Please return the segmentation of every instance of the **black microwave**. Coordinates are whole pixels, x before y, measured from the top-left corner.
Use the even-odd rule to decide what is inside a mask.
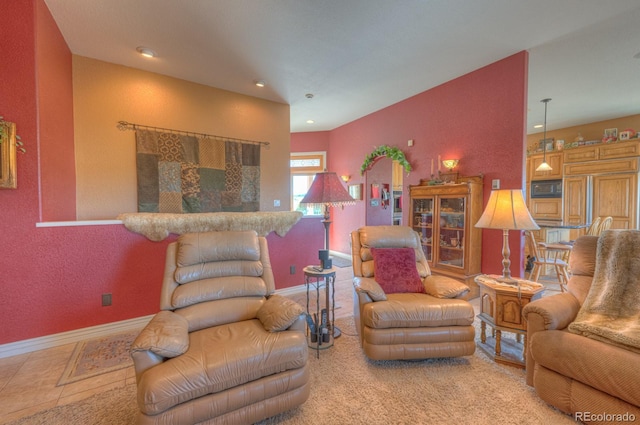
[[[531,198],[562,198],[562,179],[558,180],[532,181],[530,190],[531,192]]]

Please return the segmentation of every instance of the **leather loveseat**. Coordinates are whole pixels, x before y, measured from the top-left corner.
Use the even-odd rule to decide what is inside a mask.
[[[266,240],[252,231],[239,232],[216,232],[184,234],[168,246],[161,296],[161,310],[143,330],[132,345],[131,352],[135,367],[137,383],[138,424],[250,424],[300,405],[309,397],[308,351],[304,331],[304,311],[301,306],[286,298],[273,294],[275,289]]]
[[[354,318],[362,347],[368,358],[375,360],[402,360],[465,356],[473,354],[475,350],[474,310],[471,304],[462,298],[469,292],[469,287],[449,277],[432,275],[421,246],[419,235],[408,226],[365,226],[351,233],[352,258],[354,277]],[[401,251],[408,249],[414,252],[396,273],[397,280],[414,273],[419,282],[415,291],[397,292],[383,289],[379,282],[389,266],[381,264],[382,258],[374,259],[374,252],[383,252],[387,249]]]
[[[621,423],[629,420],[620,415],[634,415],[636,420],[640,420],[640,353],[569,331],[568,327],[574,322],[590,291],[596,269],[598,246],[598,236],[582,236],[577,239],[570,256],[570,267],[572,275],[568,282],[567,292],[541,298],[526,305],[522,311],[527,322],[526,373],[527,384],[534,386],[537,393],[543,400],[564,412],[573,414],[575,419],[587,423]]]

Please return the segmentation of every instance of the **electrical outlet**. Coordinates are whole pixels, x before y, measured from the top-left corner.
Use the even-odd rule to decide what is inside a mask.
[[[290,268],[290,274],[293,275],[296,273],[296,267],[295,265],[291,265]]]
[[[500,189],[500,180],[498,179],[493,179],[492,182],[492,188],[493,190],[497,190]]]
[[[106,294],[102,294],[102,306],[111,306],[112,304],[112,294],[108,293]]]

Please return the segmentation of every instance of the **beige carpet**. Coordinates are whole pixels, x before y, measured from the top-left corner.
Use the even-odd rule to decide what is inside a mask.
[[[410,362],[370,361],[364,357],[358,343],[352,319],[337,319],[337,324],[344,332],[332,348],[321,352],[319,360],[313,355],[309,356],[312,374],[311,394],[309,400],[300,407],[261,422],[261,425],[280,424],[365,424],[370,425],[383,424],[575,424],[571,418],[555,410],[539,399],[533,389],[524,384],[524,371],[497,365],[478,350],[473,356],[454,359],[442,359]],[[75,424],[122,425],[135,423],[135,385],[130,385],[123,389],[110,391],[73,404],[57,407],[11,424],[39,424],[64,425]]]
[[[59,386],[82,380],[91,377],[129,367],[133,364],[129,353],[129,349],[134,339],[139,334],[139,330],[78,342],[64,371],[57,385]]]

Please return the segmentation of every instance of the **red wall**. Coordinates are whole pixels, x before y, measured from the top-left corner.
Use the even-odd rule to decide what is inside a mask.
[[[521,52],[328,132],[330,140],[328,158],[329,170],[353,176],[349,184],[366,182],[358,172],[366,155],[377,146],[385,144],[401,148],[414,168],[409,176],[404,176],[404,186],[419,184],[420,179],[428,178],[431,172],[431,159],[460,158],[458,170],[462,175],[484,175],[484,201],[488,201],[492,179],[500,179],[502,189],[523,188],[524,172],[524,154],[526,127],[526,108],[528,52]],[[333,210],[334,222],[331,228],[332,249],[349,253],[349,232],[365,224],[365,202],[359,202],[354,206]],[[483,235],[482,271],[486,273],[502,273],[502,235],[500,231],[484,230]],[[510,232],[511,257],[513,274],[522,276],[522,270],[517,267],[522,264],[523,246],[521,235],[516,232]],[[300,147],[298,134],[293,134],[292,146]],[[405,207],[403,221],[408,222],[408,212]],[[414,147],[406,146],[409,139],[414,139]]]
[[[314,132],[292,133],[290,141],[290,148],[291,152],[315,152],[328,151],[330,139],[329,138],[330,133],[325,131],[323,132]]]
[[[0,301],[0,344],[143,316],[157,312],[158,308],[166,245],[172,238],[157,244],[128,231],[121,225],[36,228],[37,221],[75,220],[75,188],[71,75],[71,56],[43,0],[8,0],[0,3],[0,16],[4,17],[0,30],[0,53],[4,64],[0,69],[0,115],[17,124],[17,131],[25,143],[27,154],[17,156],[18,188],[14,190],[0,190],[0,232],[4,248],[0,258],[0,283],[2,290]],[[303,219],[292,228],[284,239],[272,233],[268,237],[277,288],[303,284],[302,270],[305,265],[317,263],[317,247],[322,246],[323,230],[319,221]],[[113,294],[113,306],[101,307],[101,296],[104,292]],[[296,265],[296,274],[289,275],[290,264]]]
[[[73,117],[72,82],[72,56],[45,4],[39,1],[36,5],[36,15],[38,30],[36,34],[36,69],[39,122],[40,171],[41,221],[67,221],[76,219],[76,188],[73,120],[68,118]]]

